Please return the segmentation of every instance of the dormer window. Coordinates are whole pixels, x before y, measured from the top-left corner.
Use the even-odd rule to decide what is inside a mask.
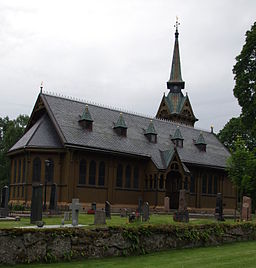
[[[178,147],[183,148],[183,140],[184,140],[182,136],[181,132],[179,128],[179,127],[178,125],[175,131],[173,138],[172,136],[172,141],[176,147]]]
[[[127,126],[124,120],[122,113],[120,113],[119,117],[116,123],[114,123],[114,129],[116,133],[120,136],[126,137],[127,135]]]
[[[148,127],[147,130],[146,130],[144,135],[146,136],[149,141],[149,142],[154,143],[158,142],[157,141],[157,133],[153,124],[153,122],[151,119]]]
[[[92,131],[93,120],[92,119],[91,115],[89,111],[88,105],[86,105],[85,110],[83,112],[82,116],[80,116],[79,124],[85,129],[91,131]]]
[[[203,136],[202,132],[201,131],[196,141],[195,140],[195,144],[199,150],[199,151],[206,152],[206,145],[207,145]]]

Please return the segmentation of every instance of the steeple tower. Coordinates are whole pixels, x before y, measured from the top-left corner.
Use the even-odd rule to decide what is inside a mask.
[[[178,29],[179,24],[178,19],[176,16],[176,21],[175,28],[176,26],[175,37],[175,41],[174,46],[173,57],[172,61],[170,78],[168,82],[167,83],[167,88],[171,90],[170,91],[174,93],[178,93],[185,87],[185,83],[182,79],[181,70],[180,58],[179,49],[179,43],[178,38],[179,34]]]
[[[198,121],[194,114],[187,93],[184,97],[182,90],[185,86],[185,82],[182,80],[180,59],[179,48],[179,39],[178,41],[179,33],[178,28],[179,24],[177,17],[175,27],[176,28],[175,35],[175,39],[171,69],[170,77],[167,83],[167,88],[170,90],[167,96],[164,95],[160,104],[156,117],[159,118],[168,120],[176,122],[182,124],[193,126],[196,121]]]

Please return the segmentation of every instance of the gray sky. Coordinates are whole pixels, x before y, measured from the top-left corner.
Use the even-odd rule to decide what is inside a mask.
[[[196,124],[196,128],[210,129],[210,124],[214,125],[216,132],[231,118],[240,114],[240,109],[233,95],[234,84],[232,70],[236,57],[240,52],[245,40],[245,33],[255,21],[256,7],[256,0],[218,0],[213,1],[207,0],[133,0],[125,1],[115,0],[71,1],[0,0],[0,116],[16,117],[20,114],[30,114],[38,94],[41,81],[44,81],[44,90],[50,91],[152,116],[156,114],[163,92],[168,93],[166,82],[169,77],[174,41],[174,27],[176,14],[180,20],[179,35],[182,74],[185,85],[184,94],[187,90],[196,116],[200,120]]]

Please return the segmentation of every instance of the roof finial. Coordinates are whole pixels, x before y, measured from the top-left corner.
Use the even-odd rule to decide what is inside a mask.
[[[176,22],[174,26],[176,29],[176,33],[178,33],[178,27],[180,24],[178,21],[178,16],[176,16]]]
[[[40,85],[40,93],[42,93],[43,87],[43,80]]]

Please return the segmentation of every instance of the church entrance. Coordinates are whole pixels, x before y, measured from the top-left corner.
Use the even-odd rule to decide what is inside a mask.
[[[182,178],[181,174],[177,171],[171,171],[167,174],[166,181],[166,196],[168,196],[170,201],[170,208],[173,209],[178,209],[179,203],[179,190],[183,189],[182,188]]]

